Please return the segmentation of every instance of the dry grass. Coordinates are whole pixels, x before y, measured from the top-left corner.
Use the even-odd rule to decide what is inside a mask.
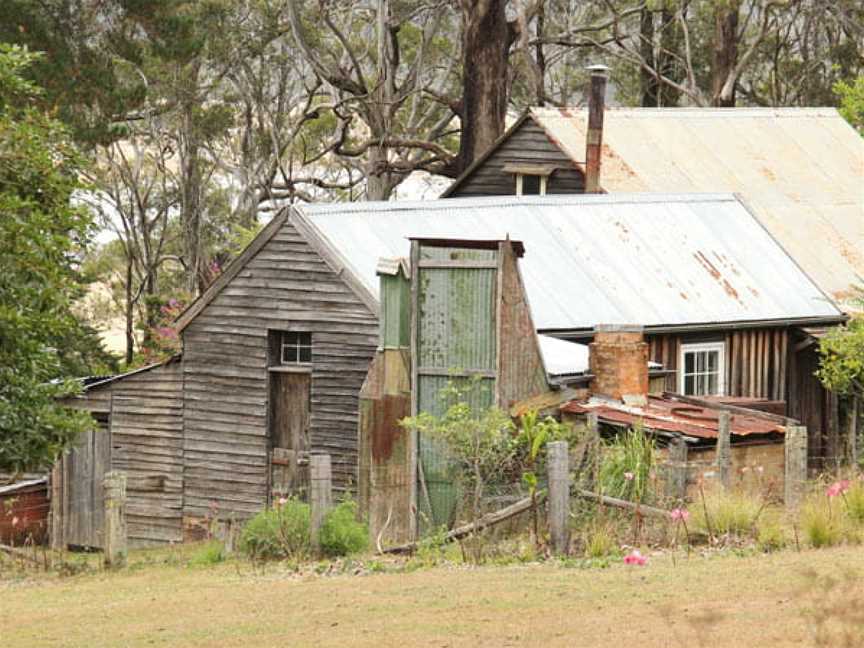
[[[0,644],[5,648],[21,646],[340,646],[404,647],[409,646],[595,646],[618,645],[659,646],[800,646],[813,644],[813,599],[806,593],[816,574],[828,579],[864,571],[864,553],[858,548],[841,547],[821,551],[787,552],[739,557],[732,553],[707,557],[654,557],[645,568],[571,569],[549,564],[506,567],[437,568],[406,573],[298,577],[284,567],[272,566],[262,573],[244,563],[228,562],[208,567],[189,567],[185,559],[146,558],[152,563],[114,573],[99,572],[64,578],[43,576],[0,580]]]

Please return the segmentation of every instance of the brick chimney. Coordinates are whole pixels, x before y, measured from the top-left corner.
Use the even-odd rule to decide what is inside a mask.
[[[648,344],[644,342],[642,325],[596,325],[593,342],[589,346],[590,353],[589,360],[590,371],[593,376],[590,387],[592,393],[617,399],[633,405],[644,404],[647,400],[649,384],[648,377]]]
[[[588,105],[588,127],[586,141],[586,160],[585,193],[597,193],[601,192],[600,179],[603,126],[605,106],[605,94],[608,76],[609,68],[604,65],[593,65],[587,68],[590,73],[590,87]]]

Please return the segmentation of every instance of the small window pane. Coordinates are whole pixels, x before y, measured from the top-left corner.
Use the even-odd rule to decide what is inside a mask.
[[[685,376],[684,391],[685,395],[694,395],[694,376],[690,376]]]
[[[696,395],[706,395],[706,375],[697,375]]]
[[[707,352],[699,352],[695,354],[696,356],[696,366],[698,372],[704,372],[706,369],[706,358]]]
[[[685,373],[692,374],[694,371],[694,353],[685,353]]]
[[[718,394],[718,375],[715,373],[708,375],[708,390],[707,394],[712,395]]]
[[[523,175],[522,184],[522,191],[523,195],[540,195],[540,176],[536,175]]]
[[[718,368],[719,360],[719,352],[715,351],[707,351],[708,371],[713,372],[717,372]]]
[[[299,362],[311,362],[312,360],[311,347],[300,347],[299,352]]]

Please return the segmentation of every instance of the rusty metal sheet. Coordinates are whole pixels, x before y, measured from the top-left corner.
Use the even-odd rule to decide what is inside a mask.
[[[850,297],[849,289],[864,273],[864,141],[834,108],[768,108],[712,109],[688,108],[638,109],[610,108],[605,113],[601,185],[608,192],[649,191],[653,192],[724,191],[740,193],[759,219],[822,288],[840,300]],[[569,157],[580,165],[584,164],[588,110],[577,108],[532,108],[531,116]]]
[[[647,404],[642,407],[628,406],[610,401],[594,399],[582,402],[573,401],[562,406],[561,411],[571,413],[582,414],[595,411],[601,420],[627,425],[633,425],[640,421],[649,429],[707,439],[716,439],[718,435],[718,417],[721,410],[703,407],[661,397],[649,396]],[[762,418],[734,413],[731,418],[731,432],[733,436],[745,436],[755,434],[785,434],[785,427],[777,423]]]
[[[591,329],[598,323],[616,324],[637,322],[647,326],[705,324],[838,317],[841,312],[795,263],[739,201],[731,194],[611,194],[453,199],[419,202],[375,202],[298,206],[298,217],[304,220],[373,294],[378,292],[376,269],[379,257],[400,257],[409,254],[409,237],[501,240],[508,237],[524,242],[526,252],[520,268],[537,330]]]

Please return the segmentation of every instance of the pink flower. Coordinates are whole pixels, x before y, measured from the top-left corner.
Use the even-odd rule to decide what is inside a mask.
[[[670,514],[671,519],[677,521],[686,521],[689,517],[689,511],[681,508],[677,508],[672,510]]]
[[[13,516],[11,523],[13,527],[18,525],[19,519],[16,515],[14,518]]]
[[[850,485],[850,480],[841,480],[836,482],[829,486],[826,492],[827,497],[831,498],[835,497],[844,493],[849,489]]]
[[[648,558],[642,555],[638,549],[633,549],[631,553],[625,556],[623,560],[624,564],[633,565],[637,565],[642,566],[646,565]]]
[[[760,465],[755,468],[756,471],[761,474],[762,472],[763,474],[764,470],[763,466]]]
[[[287,502],[288,500],[284,497],[280,497],[278,501],[279,506],[283,506],[288,503]]]
[[[634,473],[630,472],[625,472],[624,475],[624,479],[627,481],[632,481],[634,478]]]

